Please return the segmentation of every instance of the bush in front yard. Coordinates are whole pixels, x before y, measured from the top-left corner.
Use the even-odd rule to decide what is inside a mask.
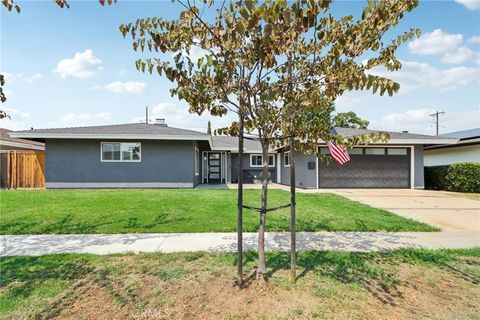
[[[445,179],[447,183],[447,189],[451,191],[466,192],[473,192],[480,193],[480,163],[457,163],[459,164],[454,164],[449,167],[448,172]]]
[[[459,163],[450,165],[440,166],[425,167],[425,185],[426,189],[455,191],[458,192],[473,192],[480,193],[480,163]]]
[[[425,167],[424,174],[425,172],[425,188],[432,190],[447,190],[446,178],[450,165],[443,165],[441,166],[435,166]]]

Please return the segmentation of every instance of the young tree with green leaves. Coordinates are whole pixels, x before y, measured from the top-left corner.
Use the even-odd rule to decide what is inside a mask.
[[[412,29],[387,44],[383,42],[384,33],[417,5],[417,1],[369,1],[360,20],[354,21],[353,15],[338,19],[329,13],[330,1],[267,1],[260,3],[256,1],[220,2],[214,22],[208,19],[201,14],[212,5],[212,0],[198,6],[188,0],[177,1],[185,10],[181,12],[178,20],[168,21],[158,17],[139,19],[135,22],[119,26],[123,35],[130,34],[133,40],[133,50],[150,51],[154,57],[136,60],[136,66],[139,71],[164,75],[175,85],[170,92],[188,103],[190,112],[200,114],[207,112],[215,116],[221,116],[231,111],[239,115],[239,122],[234,122],[231,126],[216,131],[242,137],[244,131],[256,134],[262,147],[263,165],[261,207],[257,209],[260,213],[257,278],[263,280],[266,272],[265,257],[265,230],[267,213],[268,168],[268,149],[281,139],[292,137],[290,145],[299,151],[317,154],[319,140],[327,141],[333,138],[343,144],[347,143],[340,137],[330,137],[331,102],[347,90],[371,90],[382,95],[386,92],[390,95],[398,91],[400,85],[388,79],[370,74],[372,68],[382,66],[392,71],[400,69],[401,65],[394,53],[400,44],[412,38],[419,31]],[[197,60],[191,58],[190,51],[196,47],[204,51],[204,55]],[[367,51],[370,57],[364,65],[358,61]],[[347,144],[362,142],[364,137],[350,140]]]

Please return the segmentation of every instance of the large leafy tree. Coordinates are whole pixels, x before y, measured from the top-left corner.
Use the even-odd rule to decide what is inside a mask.
[[[361,118],[354,112],[352,111],[348,111],[350,112],[340,112],[336,114],[333,118],[333,125],[339,127],[349,128],[362,129],[367,129],[369,124],[369,121]]]
[[[386,44],[383,39],[386,31],[417,5],[417,1],[369,1],[360,20],[354,20],[353,16],[347,16],[337,19],[329,11],[330,1],[267,1],[260,3],[256,1],[220,2],[214,21],[203,16],[205,6],[212,6],[212,0],[198,6],[188,0],[178,0],[184,9],[177,20],[169,21],[156,17],[147,17],[119,27],[123,35],[131,34],[134,50],[152,52],[152,57],[136,60],[136,66],[140,71],[165,75],[174,85],[170,93],[189,103],[190,112],[200,114],[207,112],[215,116],[221,116],[229,112],[238,113],[240,121],[218,131],[232,135],[243,135],[244,131],[256,134],[262,146],[263,154],[263,176],[259,228],[259,259],[256,278],[263,279],[266,272],[264,242],[267,209],[268,171],[268,148],[285,137],[294,137],[290,143],[300,151],[316,153],[318,141],[331,139],[330,133],[331,105],[333,100],[347,90],[369,90],[382,95],[386,92],[390,95],[398,91],[399,85],[389,79],[373,75],[367,71],[380,65],[391,71],[399,70],[401,64],[395,56],[396,48],[419,32],[412,29]],[[191,51],[202,49],[204,55],[196,60],[192,58]],[[358,59],[368,53],[369,57],[364,65]],[[340,137],[333,138],[344,144]],[[359,143],[355,139],[350,143]]]

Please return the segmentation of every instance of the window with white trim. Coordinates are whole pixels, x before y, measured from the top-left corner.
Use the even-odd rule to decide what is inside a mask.
[[[385,155],[385,148],[365,148],[365,154],[368,155]]]
[[[263,156],[260,154],[251,154],[250,157],[250,167],[262,167],[263,165]],[[275,155],[268,155],[268,163],[269,167],[274,167],[275,165]]]
[[[290,151],[288,151],[284,153],[284,165],[285,167],[289,167],[290,165]]]
[[[387,154],[390,155],[407,155],[407,149],[405,148],[388,148],[387,150]]]
[[[196,146],[195,148],[195,175],[198,176],[199,174],[200,169],[199,168],[199,156],[200,158],[199,150]]]
[[[141,162],[141,143],[137,142],[120,143],[116,142],[101,142],[101,162]]]

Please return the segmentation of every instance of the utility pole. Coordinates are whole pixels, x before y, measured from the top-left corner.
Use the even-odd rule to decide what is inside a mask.
[[[145,116],[145,123],[148,124],[149,123],[148,114],[148,106],[146,106],[145,113],[146,111]]]
[[[436,125],[436,134],[438,137],[439,133],[439,115],[444,114],[446,113],[442,111],[437,111],[429,116],[433,117]]]

